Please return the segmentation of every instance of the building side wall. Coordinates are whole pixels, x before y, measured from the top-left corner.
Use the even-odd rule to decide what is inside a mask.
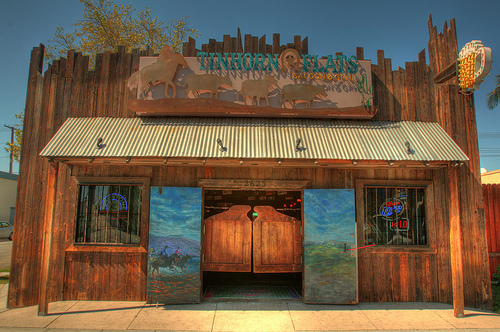
[[[497,273],[496,269],[500,264],[500,184],[482,184],[482,190],[484,202],[487,237],[488,252],[489,256],[490,278],[493,278],[493,274]]]
[[[18,181],[14,180],[0,178],[0,188],[2,188],[0,192],[0,221],[9,221],[11,208],[16,206],[16,197]]]
[[[498,171],[487,172],[489,173],[483,173],[481,174],[481,178],[482,184],[500,184],[500,170],[496,170]]]

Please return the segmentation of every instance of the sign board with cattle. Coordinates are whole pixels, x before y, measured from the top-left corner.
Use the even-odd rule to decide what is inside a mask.
[[[169,46],[165,46],[158,57],[141,57],[138,71],[132,74],[128,82],[128,88],[136,92],[136,99],[129,100],[127,107],[138,115],[157,116],[179,115],[226,116],[280,116],[336,118],[372,118],[377,111],[373,106],[373,90],[371,74],[371,62],[367,60],[358,60],[356,56],[332,55],[320,57],[316,55],[300,54],[295,49],[285,49],[281,54],[198,52],[195,57],[185,57],[172,51]]]

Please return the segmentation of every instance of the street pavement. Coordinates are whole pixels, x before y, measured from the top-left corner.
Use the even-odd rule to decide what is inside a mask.
[[[403,303],[362,303],[355,305],[307,305],[300,302],[208,302],[192,305],[149,305],[143,302],[71,301],[50,303],[48,316],[37,316],[38,306],[14,309],[6,309],[7,291],[8,285],[0,285],[0,331],[126,331],[144,332],[149,331],[437,331],[466,331],[470,332],[489,331],[500,331],[500,315],[489,311],[466,308],[466,318],[454,318],[452,305],[437,303],[407,302]]]

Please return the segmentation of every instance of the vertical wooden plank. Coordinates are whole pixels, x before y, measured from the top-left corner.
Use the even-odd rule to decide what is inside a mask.
[[[428,20],[429,39],[428,44],[429,60],[429,64],[435,76],[438,72],[439,74],[439,70],[436,66],[438,62],[438,53],[437,36],[437,32],[436,28],[432,23],[432,18],[430,14]]]
[[[238,48],[237,42],[237,38],[235,37],[231,37],[230,40],[230,49],[231,51],[229,52],[237,52]]]
[[[302,54],[308,54],[308,37],[305,37],[302,41]]]
[[[395,119],[397,119],[397,121],[401,121],[405,118],[408,111],[407,94],[406,77],[406,73],[404,69],[400,67],[399,67],[398,71],[399,77],[399,87],[400,91],[399,96],[400,111],[399,113],[395,112]]]
[[[216,52],[223,53],[224,53],[224,43],[222,42],[216,42]]]
[[[258,52],[259,53],[266,54],[266,35],[264,34],[259,40],[258,45],[259,43]]]
[[[115,91],[116,89],[114,105],[115,103],[116,112],[115,110],[116,117],[126,117],[126,107],[125,103],[126,99],[125,97],[126,93],[126,89],[129,90],[126,86],[128,78],[127,74],[129,70],[129,63],[127,60],[127,55],[125,52],[125,47],[119,47],[116,60],[115,79]]]
[[[500,185],[491,185],[490,188],[491,196],[490,194],[491,199],[490,200],[492,204],[490,206],[490,223],[493,237],[491,239],[491,253],[500,253]]]
[[[33,165],[37,158],[33,155],[39,153],[31,150],[36,148],[37,137],[33,137],[33,125],[37,125],[35,121],[42,106],[38,101],[39,90],[43,91],[43,78],[41,74],[43,63],[44,47],[40,43],[40,47],[32,48],[28,82],[23,133],[23,144],[25,148],[21,150],[21,161],[18,182],[18,193],[16,206],[26,206],[25,210],[17,208],[15,218],[15,224],[17,228],[14,237],[12,252],[13,259],[11,267],[11,281],[9,287],[9,299],[8,303],[10,308],[26,305],[36,304],[38,300],[38,290],[35,281],[39,279],[40,270],[37,264],[41,259],[38,249],[41,245],[41,229],[37,226],[42,223],[39,216],[32,216],[30,210],[34,205],[33,190],[26,190],[31,186],[35,171]],[[27,244],[24,238],[31,238]],[[31,273],[34,277],[27,281]],[[37,251],[33,251],[34,247],[38,247]]]
[[[230,37],[231,39],[230,35],[223,35],[223,53],[229,53],[231,52]]]
[[[96,104],[96,116],[105,116],[106,112],[106,103],[108,96],[108,86],[107,88],[109,77],[109,68],[110,52],[105,52],[107,53],[97,55],[96,64],[96,76],[98,73],[98,78],[99,80],[96,87],[98,92]]]
[[[357,47],[356,50],[356,56],[357,60],[364,60],[364,48],[362,47]]]
[[[208,47],[207,51],[211,53],[217,52],[216,51],[216,39],[214,39],[210,38],[209,40]]]
[[[405,81],[406,89],[407,107],[407,111],[405,115],[402,120],[412,121],[416,121],[416,114],[415,91],[415,64],[411,62],[406,62],[405,65],[406,72]]]
[[[398,302],[402,301],[401,296],[401,288],[399,287],[400,283],[400,273],[399,256],[400,255],[396,254],[395,255],[391,255],[390,263],[391,267],[391,277],[392,297],[392,301]]]
[[[273,54],[279,54],[281,53],[280,40],[280,34],[274,33],[273,36],[273,51],[272,49]]]
[[[300,54],[302,54],[302,47],[301,36],[299,35],[295,35],[294,38],[294,46],[293,48]]]
[[[48,296],[48,290],[50,279],[49,280],[51,261],[52,229],[56,196],[56,190],[58,174],[58,163],[50,163],[50,166],[48,174],[48,179],[46,189],[46,198],[45,213],[43,219],[43,230],[42,241],[43,245],[42,250],[43,255],[42,258],[42,267],[40,273],[40,291],[38,305],[38,316],[46,316],[48,312],[49,301]]]
[[[487,240],[488,253],[492,253],[497,245],[496,242],[496,229],[495,225],[494,220],[492,216],[493,211],[491,207],[493,206],[492,188],[492,184],[482,184],[482,193],[484,204],[485,226],[486,226]],[[490,270],[490,275],[494,272]]]
[[[252,53],[252,36],[249,34],[245,34],[244,37],[244,53]]]
[[[196,55],[196,40],[194,38],[190,37],[188,39],[189,46],[188,51],[189,57],[195,57]]]
[[[457,317],[465,317],[464,312],[464,295],[463,272],[463,266],[462,257],[463,253],[462,242],[462,234],[460,220],[459,195],[457,173],[456,169],[449,167],[447,171],[448,185],[448,198],[450,227],[450,253],[452,273],[453,294],[454,316]]]
[[[241,38],[241,31],[239,27],[238,30],[238,34],[236,38],[236,45],[235,52],[242,53],[243,53],[243,40]]]
[[[384,84],[386,88],[386,97],[387,105],[386,103],[387,113],[387,119],[391,121],[395,121],[395,103],[394,90],[392,70],[392,64],[391,59],[386,59],[384,57],[385,80]]]
[[[117,106],[119,89],[117,86],[117,69],[118,53],[109,53],[109,65],[108,80],[106,88],[106,93],[108,97],[105,106],[107,115],[113,117],[117,117],[119,110]]]
[[[252,41],[252,53],[257,53],[259,49],[259,38],[256,36],[252,36],[251,43]]]

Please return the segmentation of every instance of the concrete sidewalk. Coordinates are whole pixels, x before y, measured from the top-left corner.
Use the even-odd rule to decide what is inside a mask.
[[[452,305],[436,303],[361,303],[357,305],[307,305],[295,302],[210,302],[194,305],[176,305],[162,306],[148,305],[142,302],[63,301],[49,304],[49,316],[41,317],[37,316],[38,306],[15,309],[6,309],[7,285],[0,285],[0,331],[44,331],[109,330],[120,331],[124,330],[157,331],[324,331],[361,331],[382,330],[441,331],[445,330],[482,331],[500,331],[500,315],[487,311],[467,309],[465,318],[454,318]]]

